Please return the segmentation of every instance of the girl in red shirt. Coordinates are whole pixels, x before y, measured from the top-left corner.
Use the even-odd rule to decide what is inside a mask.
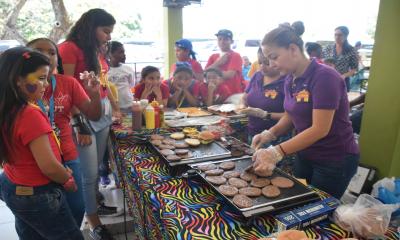
[[[167,106],[168,99],[170,94],[168,86],[167,86],[161,82],[159,69],[153,66],[147,66],[141,70],[141,80],[139,84],[135,88],[135,100],[148,99],[150,103],[154,100],[163,105]]]
[[[61,164],[61,156],[58,141],[46,116],[36,104],[42,97],[48,84],[47,80],[49,69],[49,62],[46,56],[23,47],[9,49],[0,56],[0,112],[7,113],[0,115],[1,134],[0,139],[0,165],[4,167],[4,172],[0,176],[0,199],[4,201],[14,214],[17,233],[21,239],[84,239],[73,218],[65,198],[63,188],[68,191],[76,191],[77,187],[70,171]]]
[[[66,37],[66,41],[59,45],[59,51],[62,58],[65,75],[75,76],[76,80],[80,78],[80,74],[86,71],[93,72],[100,80],[100,90],[102,106],[102,113],[100,119],[96,121],[92,121],[88,120],[90,124],[90,134],[78,132],[77,137],[79,155],[81,162],[83,192],[85,203],[86,218],[91,228],[90,235],[93,239],[113,239],[111,235],[101,222],[98,214],[100,210],[114,210],[101,204],[99,209],[96,197],[98,190],[98,172],[99,166],[104,157],[111,124],[112,124],[112,110],[119,117],[119,107],[115,102],[109,89],[107,71],[108,73],[108,66],[104,56],[104,51],[105,47],[111,39],[111,34],[116,22],[114,17],[103,9],[91,9],[83,14],[73,27]],[[76,121],[80,118],[73,109]]]
[[[84,82],[85,90],[75,78],[69,76],[63,75],[63,70],[61,60],[58,55],[58,50],[56,44],[49,39],[45,38],[39,38],[27,43],[27,46],[32,48],[40,52],[49,58],[50,62],[50,73],[48,79],[49,85],[46,89],[43,99],[43,103],[39,104],[48,115],[51,124],[58,128],[59,132],[60,144],[65,165],[73,171],[73,176],[78,187],[77,192],[70,192],[66,194],[68,204],[78,226],[81,226],[85,210],[84,205],[82,190],[81,168],[77,150],[72,135],[72,129],[70,124],[72,107],[75,106],[90,120],[96,120],[100,118],[101,114],[101,104],[99,90],[99,84]],[[56,67],[59,74],[54,74]],[[85,127],[77,125],[78,128]]]

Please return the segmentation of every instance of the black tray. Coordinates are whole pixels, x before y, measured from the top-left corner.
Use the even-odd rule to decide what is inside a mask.
[[[278,168],[274,170],[273,174],[270,178],[280,176],[288,178],[294,182],[294,186],[291,188],[280,188],[281,195],[275,198],[270,199],[263,196],[252,198],[253,202],[253,206],[248,208],[239,208],[233,203],[232,198],[224,195],[220,192],[217,185],[213,185],[205,179],[205,174],[198,170],[198,166],[200,165],[213,163],[217,165],[222,162],[231,161],[235,162],[236,164],[235,170],[243,172],[251,163],[251,157],[241,157],[243,158],[228,159],[217,161],[212,161],[188,165],[193,169],[197,170],[198,174],[204,182],[205,181],[209,185],[237,211],[242,213],[244,217],[248,218],[265,213],[289,208],[312,201],[320,200],[319,196],[315,192],[308,188],[293,177],[284,172]]]
[[[212,160],[222,159],[226,158],[231,157],[231,152],[220,143],[215,141],[207,145],[201,144],[196,147],[192,147],[188,148],[190,152],[191,156],[188,158],[182,159],[178,161],[172,161],[168,160],[165,156],[161,154],[160,149],[156,146],[150,143],[158,154],[165,160],[170,167],[174,167],[178,166],[201,162]],[[185,141],[183,140],[173,140],[178,143]],[[170,135],[161,135],[167,137]]]

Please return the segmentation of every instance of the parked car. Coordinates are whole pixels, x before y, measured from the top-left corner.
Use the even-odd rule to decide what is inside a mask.
[[[373,50],[374,45],[372,44],[362,44],[360,50],[359,48],[358,53],[361,59],[361,61],[364,67],[370,67],[371,63],[371,61]]]
[[[0,40],[0,54],[10,48],[17,47],[17,46],[21,46],[20,42],[16,40]]]

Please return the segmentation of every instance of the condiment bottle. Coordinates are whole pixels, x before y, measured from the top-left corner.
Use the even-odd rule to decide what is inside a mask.
[[[146,107],[145,112],[145,118],[146,128],[149,129],[154,129],[155,127],[155,114],[154,109],[150,104]]]
[[[142,112],[140,102],[136,101],[134,101],[132,107],[132,130],[138,131],[136,130],[141,130],[142,126]]]

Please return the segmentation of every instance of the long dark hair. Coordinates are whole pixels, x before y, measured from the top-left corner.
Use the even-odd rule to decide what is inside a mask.
[[[47,41],[51,43],[55,48],[56,49],[57,61],[57,73],[62,74],[64,74],[64,71],[62,63],[62,59],[59,53],[57,45],[51,40],[47,38],[39,38],[32,40],[26,44],[27,47],[31,47],[34,44],[39,41]]]
[[[345,54],[352,50],[353,47],[350,45],[347,39],[347,38],[349,34],[349,29],[345,26],[340,26],[334,29],[336,30],[334,31],[339,30],[341,32],[342,32],[346,39],[345,40],[343,44],[343,53]]]
[[[29,73],[33,73],[40,67],[50,65],[49,59],[42,54],[25,47],[17,47],[5,51],[0,57],[0,126],[1,130],[0,145],[0,166],[7,162],[9,153],[7,150],[7,146],[11,146],[13,141],[12,136],[14,130],[13,128],[16,116],[27,103],[27,101],[24,95],[18,88],[17,83],[19,77],[26,77]]]
[[[66,39],[68,41],[72,41],[83,51],[85,59],[85,63],[88,71],[93,71],[97,74],[101,73],[100,72],[100,64],[98,60],[98,54],[100,51],[100,47],[96,35],[96,31],[98,27],[102,27],[111,26],[115,25],[116,21],[114,17],[103,9],[95,8],[97,9],[92,9],[84,13],[72,28]]]
[[[281,47],[288,48],[290,44],[294,44],[298,46],[302,53],[304,50],[304,46],[303,48],[304,43],[301,37],[305,30],[304,26],[301,22],[297,21],[290,25],[288,23],[282,24],[278,27],[266,34],[262,41],[262,45],[275,45],[279,47]]]

